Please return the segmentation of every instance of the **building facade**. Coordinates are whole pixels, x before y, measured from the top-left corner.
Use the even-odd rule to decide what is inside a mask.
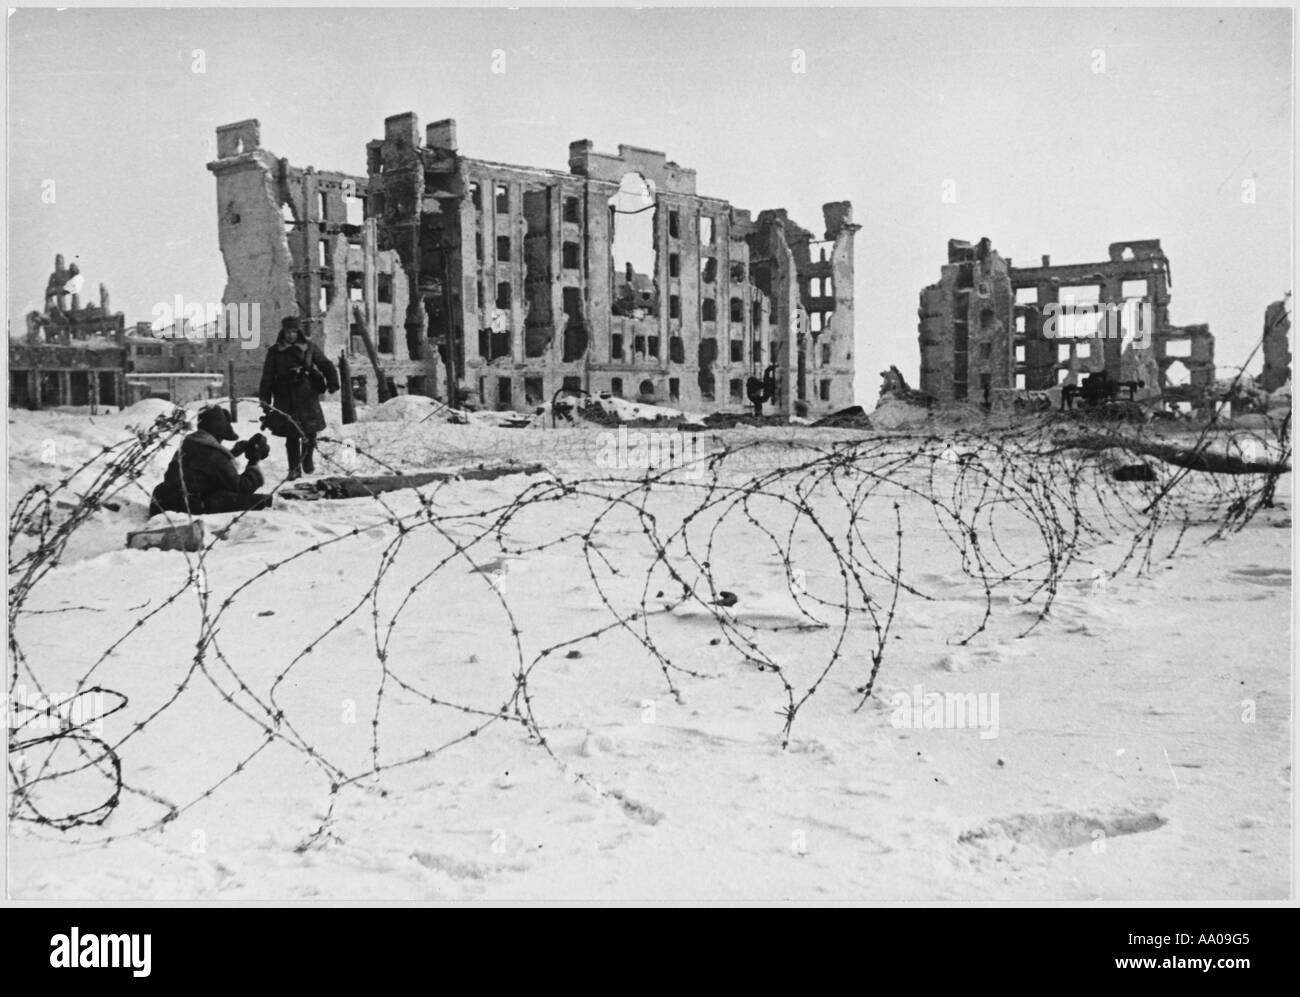
[[[1172,405],[1201,406],[1215,378],[1214,341],[1206,325],[1173,326],[1169,320],[1170,264],[1157,239],[1111,243],[1105,262],[1055,265],[1044,255],[1039,266],[1017,268],[982,239],[977,245],[951,239],[939,282],[920,292],[919,335],[921,358],[920,389],[940,404],[971,402],[998,408],[1012,403],[1018,392],[1038,392],[1080,383],[1087,374],[1104,370],[1117,382],[1142,383],[1134,392],[1135,398],[1159,398]]]
[[[99,303],[82,305],[79,292],[82,280],[76,263],[67,264],[60,253],[46,286],[44,310],[28,312],[24,340],[9,342],[9,406],[35,409],[57,406],[123,406],[126,402],[127,337],[124,314],[112,312],[107,288],[99,285]]]
[[[696,192],[696,173],[671,162],[661,152],[620,145],[617,155],[596,152],[588,140],[570,143],[568,172],[495,163],[461,156],[451,119],[421,129],[414,113],[387,118],[383,137],[368,143],[366,177],[296,168],[262,149],[256,120],[218,128],[218,158],[207,166],[216,175],[221,246],[228,273],[225,303],[261,303],[262,349],[241,351],[236,373],[243,393],[285,315],[297,315],[331,358],[348,357],[356,396],[370,403],[395,393],[423,394],[496,409],[529,409],[567,388],[702,411],[747,409],[745,383],[774,362],[777,369],[777,413],[817,415],[853,402],[853,220],[848,201],[823,206],[823,239],[793,223],[781,209],[752,214]]]

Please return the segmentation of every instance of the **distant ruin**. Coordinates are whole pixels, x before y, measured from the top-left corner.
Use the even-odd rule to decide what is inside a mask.
[[[1104,373],[1110,382],[1128,385],[1134,399],[1157,399],[1164,408],[1202,409],[1215,379],[1214,339],[1206,325],[1173,326],[1169,321],[1171,266],[1157,239],[1111,243],[1105,262],[1056,265],[1045,255],[1039,267],[1015,267],[995,251],[987,237],[976,244],[951,239],[939,282],[920,292],[919,337],[921,356],[920,390],[942,405],[971,401],[990,409],[1006,409],[1052,389],[1079,388],[1087,375]]]
[[[35,409],[54,406],[78,406],[121,405],[126,391],[124,380],[127,362],[126,328],[124,314],[111,312],[109,294],[103,283],[99,287],[99,303],[81,304],[80,291],[84,279],[76,262],[67,264],[63,255],[58,253],[45,289],[43,310],[28,312],[24,340],[9,342],[9,406]]]
[[[1270,304],[1265,313],[1263,339],[1264,366],[1259,385],[1266,393],[1275,391],[1291,381],[1291,366],[1292,356],[1289,346],[1290,321],[1287,308],[1288,300],[1283,299]]]
[[[169,327],[155,330],[148,321],[127,325],[123,312],[111,312],[107,287],[99,285],[100,304],[81,305],[80,294],[83,279],[76,261],[68,265],[60,253],[46,285],[44,310],[27,313],[25,338],[9,342],[9,406],[14,408],[89,407],[93,414],[100,406],[122,408],[149,396],[183,404],[220,395],[226,387],[227,359],[239,353],[239,343],[218,338],[182,317]]]

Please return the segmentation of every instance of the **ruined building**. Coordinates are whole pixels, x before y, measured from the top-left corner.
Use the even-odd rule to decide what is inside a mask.
[[[68,264],[60,253],[46,285],[44,311],[30,311],[26,317],[27,332],[23,340],[9,343],[9,406],[37,409],[51,406],[124,405],[127,356],[125,315],[111,311],[108,289],[99,285],[99,304],[82,305],[79,294],[83,279],[76,263]]]
[[[1290,321],[1288,311],[1289,297],[1272,303],[1266,308],[1262,346],[1264,358],[1260,387],[1270,393],[1282,387],[1291,380],[1291,365],[1292,357],[1289,346]]]
[[[446,397],[451,382],[456,402],[501,409],[527,409],[568,388],[705,411],[744,408],[746,380],[777,364],[776,412],[819,414],[853,402],[853,223],[849,202],[825,204],[823,239],[793,223],[781,209],[752,214],[696,192],[696,174],[654,151],[621,145],[617,155],[596,152],[588,140],[570,144],[568,172],[495,163],[460,155],[454,120],[438,121],[421,133],[414,113],[386,118],[383,137],[368,143],[366,177],[292,166],[261,147],[259,122],[250,120],[217,128],[218,155],[207,167],[216,175],[220,241],[228,275],[225,303],[260,303],[261,347],[235,357],[239,392],[253,391],[266,346],[274,340],[283,316],[296,315],[331,358],[348,357],[358,399],[379,401],[372,349],[386,392]]]
[[[1169,323],[1170,265],[1157,240],[1111,243],[1107,261],[1054,266],[1046,255],[1039,266],[1019,268],[1000,256],[985,238],[975,245],[951,239],[939,282],[922,290],[920,297],[921,390],[940,404],[968,401],[992,407],[1011,406],[1018,392],[1044,391],[1080,382],[1087,373],[1104,370],[1117,382],[1143,382],[1133,393],[1136,398],[1156,398],[1185,408],[1200,406],[1215,377],[1213,338],[1206,325],[1174,326]]]

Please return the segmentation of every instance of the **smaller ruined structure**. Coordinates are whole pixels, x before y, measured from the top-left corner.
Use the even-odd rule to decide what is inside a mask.
[[[1289,294],[1284,298],[1269,305],[1265,313],[1263,339],[1264,366],[1259,384],[1264,391],[1271,393],[1291,381],[1291,363],[1292,357],[1289,346],[1290,321],[1288,312]]]
[[[1008,265],[985,238],[975,245],[958,240],[948,241],[948,263],[942,267],[940,281],[922,291],[920,303],[921,391],[942,405],[971,400],[991,405],[994,389],[1003,390],[1013,386],[1015,366],[1011,333],[1012,295]]]
[[[126,329],[123,313],[111,311],[107,288],[99,285],[99,304],[81,305],[80,295],[83,279],[75,262],[68,266],[60,253],[46,286],[44,310],[28,312],[26,338],[9,343],[9,403],[11,407],[92,406],[125,404],[125,378],[127,358]]]
[[[920,292],[921,391],[942,405],[972,401],[988,409],[1009,407],[1064,388],[1088,397],[1085,386],[1101,383],[1127,388],[1128,396],[1186,410],[1204,407],[1215,377],[1214,342],[1207,325],[1173,326],[1169,320],[1170,264],[1157,239],[1111,243],[1106,261],[1055,266],[1046,255],[1039,266],[1017,267],[999,255],[986,237],[976,244],[951,239],[939,281]]]
[[[127,336],[127,377],[128,401],[133,402],[145,397],[162,397],[181,405],[226,394],[230,363],[240,355],[239,340],[227,337],[221,319],[201,326],[183,317],[169,325],[155,330],[147,323],[137,323],[133,334]]]
[[[897,366],[892,365],[886,370],[881,372],[882,383],[879,389],[878,394],[880,400],[893,399],[915,405],[928,406],[932,400],[925,393],[912,388],[910,386]]]

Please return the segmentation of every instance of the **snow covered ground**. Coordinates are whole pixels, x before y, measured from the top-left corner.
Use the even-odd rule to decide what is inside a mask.
[[[656,454],[645,433],[499,428],[397,418],[338,426],[335,408],[320,471],[363,473],[540,461],[547,472],[450,483],[344,502],[280,503],[271,511],[208,519],[203,555],[122,549],[125,533],[147,523],[144,487],[128,487],[73,534],[57,565],[33,587],[16,622],[20,696],[100,687],[125,695],[128,705],[87,727],[116,748],[126,789],[105,823],[62,830],[10,819],[10,895],[23,899],[989,899],[1280,898],[1290,895],[1290,731],[1291,475],[1281,478],[1277,503],[1239,533],[1205,545],[1209,521],[1160,529],[1147,570],[1128,560],[1132,521],[1106,522],[1103,508],[1081,510],[1100,534],[1066,570],[1049,617],[1033,628],[1042,600],[1026,604],[1046,541],[1032,519],[992,506],[980,537],[992,562],[1032,567],[988,592],[983,579],[962,573],[962,549],[922,496],[945,494],[963,472],[960,456],[898,471],[900,482],[854,500],[862,466],[745,495],[749,478],[796,467],[861,432],[759,428],[676,440],[689,457],[744,443],[749,448],[714,477],[689,464],[647,491],[637,482]],[[159,414],[148,405],[102,416],[10,412],[9,505],[31,484],[51,484]],[[68,738],[24,749],[16,763],[30,781],[46,762],[80,772],[31,785],[31,800],[49,815],[93,808],[112,792],[112,779],[81,765]],[[895,590],[886,580],[901,564],[903,579],[872,696],[858,709]],[[854,595],[846,564],[858,564],[878,614],[839,611]],[[170,445],[139,480],[149,488],[160,478]],[[281,480],[285,456],[277,440],[266,478]],[[725,590],[736,598],[725,610],[709,605]]]

